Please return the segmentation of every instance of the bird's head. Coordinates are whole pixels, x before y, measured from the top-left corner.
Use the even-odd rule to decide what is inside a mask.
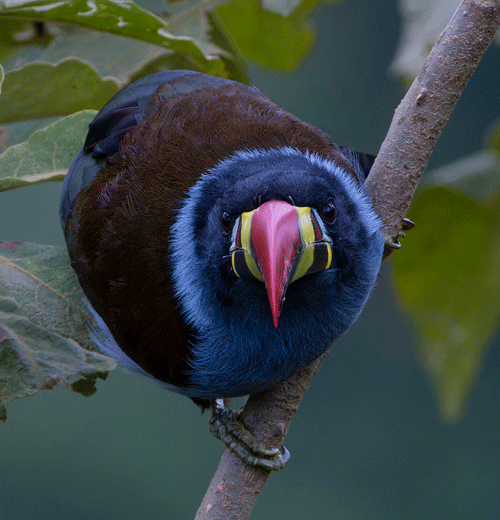
[[[222,225],[229,230],[228,224],[232,226],[230,251],[232,272],[238,277],[264,282],[271,308],[274,326],[278,327],[278,320],[289,284],[308,274],[330,269],[334,266],[332,250],[332,242],[322,220],[333,225],[336,211],[332,201],[328,202],[323,211],[323,220],[314,207],[296,207],[291,203],[281,200],[271,200],[262,204],[252,211],[242,213],[234,222],[226,212],[222,216]]]
[[[188,321],[200,330],[228,316],[241,316],[262,326],[287,327],[290,322],[310,318],[296,314],[303,308],[311,309],[325,321],[334,313],[342,315],[336,332],[342,333],[357,316],[373,285],[379,268],[382,251],[380,223],[358,181],[334,162],[290,148],[272,150],[242,151],[221,162],[191,189],[172,229],[172,261],[177,295]]]

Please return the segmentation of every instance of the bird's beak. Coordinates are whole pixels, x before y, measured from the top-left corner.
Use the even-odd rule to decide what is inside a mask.
[[[332,267],[332,255],[331,240],[326,233],[323,223],[315,210],[308,207],[296,207],[284,201],[269,201],[250,212],[244,213],[237,219],[233,228],[231,249],[232,267],[235,274],[240,277],[258,279],[265,283],[275,327],[279,326],[278,321],[288,285],[302,276]]]

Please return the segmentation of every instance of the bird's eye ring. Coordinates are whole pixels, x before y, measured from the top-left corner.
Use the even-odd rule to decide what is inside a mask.
[[[332,201],[329,201],[325,206],[323,209],[322,214],[323,219],[326,223],[331,224],[335,221],[336,215],[336,210],[335,206]]]
[[[231,231],[232,228],[234,223],[234,220],[227,211],[223,211],[221,215],[221,226],[224,233],[227,234]]]

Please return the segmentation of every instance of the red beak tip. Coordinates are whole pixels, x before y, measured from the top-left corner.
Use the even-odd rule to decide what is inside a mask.
[[[287,202],[275,200],[264,203],[255,210],[252,217],[251,240],[256,262],[261,271],[263,280],[265,284],[271,308],[274,325],[277,329],[280,312],[294,259],[297,254],[296,245],[301,243],[297,209]]]
[[[275,307],[272,311],[273,322],[276,329],[278,326],[278,322],[280,314],[280,309]]]

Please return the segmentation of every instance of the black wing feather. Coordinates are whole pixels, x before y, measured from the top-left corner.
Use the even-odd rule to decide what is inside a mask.
[[[115,155],[118,150],[120,142],[125,134],[134,128],[150,113],[148,109],[152,96],[156,92],[165,98],[172,97],[204,88],[215,89],[225,83],[236,83],[230,80],[208,76],[195,71],[183,70],[159,72],[140,79],[122,89],[107,103],[90,124],[88,134],[82,150],[77,155],[66,176],[63,186],[60,202],[60,217],[63,229],[65,229],[73,202],[80,192],[89,185],[102,167]]]

